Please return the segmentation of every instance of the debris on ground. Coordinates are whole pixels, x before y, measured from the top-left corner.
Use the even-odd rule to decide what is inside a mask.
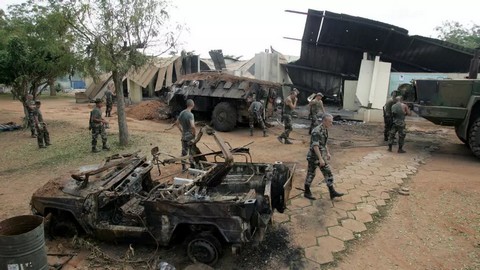
[[[130,106],[126,108],[126,115],[129,117],[134,118],[138,120],[160,120],[167,119],[169,110],[168,105],[159,100],[147,100]]]
[[[407,196],[410,195],[410,192],[408,188],[404,187],[403,187],[397,192],[401,195]]]
[[[23,128],[22,127],[22,126],[15,124],[17,123],[12,122],[8,122],[6,123],[0,124],[0,131],[11,131],[19,129]]]

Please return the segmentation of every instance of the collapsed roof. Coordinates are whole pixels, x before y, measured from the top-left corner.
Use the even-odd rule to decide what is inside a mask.
[[[474,54],[474,50],[436,39],[419,36],[409,36],[407,30],[396,26],[359,17],[325,11],[310,10],[306,13],[307,17],[303,36],[300,59],[287,65],[290,77],[295,85],[309,92],[323,91],[328,95],[333,95],[341,89],[342,79],[357,79],[363,54],[365,51],[371,56],[380,56],[381,61],[392,62],[392,70],[400,72],[430,72],[459,73],[468,72],[471,59]]]

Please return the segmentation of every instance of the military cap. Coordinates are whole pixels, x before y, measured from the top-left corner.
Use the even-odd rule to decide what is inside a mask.
[[[323,97],[324,95],[320,92],[318,92],[318,94],[317,92],[315,96],[319,96]]]

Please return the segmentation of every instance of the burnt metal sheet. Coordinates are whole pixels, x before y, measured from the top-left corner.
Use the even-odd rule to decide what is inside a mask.
[[[216,70],[221,70],[226,68],[226,65],[222,50],[212,50],[208,52],[214,64]]]
[[[307,18],[303,35],[300,60],[286,64],[292,83],[308,92],[322,91],[328,96],[332,96],[341,84],[337,83],[346,79],[357,79],[363,54],[366,51],[370,57],[379,55],[382,61],[392,62],[392,70],[402,72],[455,72],[459,73],[468,72],[471,59],[474,54],[474,50],[436,39],[419,36],[409,36],[407,30],[396,26],[360,17],[310,9],[307,14]]]

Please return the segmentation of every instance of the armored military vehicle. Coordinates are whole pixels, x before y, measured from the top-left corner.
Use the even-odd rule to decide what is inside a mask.
[[[247,243],[262,241],[275,209],[283,213],[292,185],[292,179],[295,168],[295,163],[253,163],[247,147],[229,149],[224,141],[214,133],[210,131],[221,150],[201,155],[205,157],[213,157],[213,160],[201,159],[197,166],[186,171],[181,171],[179,165],[173,165],[186,157],[160,160],[158,148],[151,150],[154,157],[151,162],[137,153],[109,156],[104,163],[83,168],[70,176],[58,178],[49,182],[34,193],[31,200],[32,213],[46,217],[46,226],[53,235],[68,236],[82,232],[101,240],[146,243],[166,246],[184,241],[189,259],[207,264],[215,264],[221,255],[224,246],[230,246],[235,251]],[[234,162],[234,155],[240,155],[245,162]],[[167,169],[167,176],[161,176],[160,166]],[[158,166],[158,174],[151,172],[154,165]]]
[[[248,118],[249,98],[265,101],[267,110],[278,104],[282,104],[282,85],[277,83],[240,77],[235,76],[219,72],[204,72],[185,75],[173,85],[169,102],[169,106],[174,117],[186,107],[186,99],[193,99],[195,103],[194,111],[198,114],[203,114],[210,119],[215,130],[222,131],[232,131],[238,123],[248,123]]]
[[[475,156],[480,158],[480,80],[416,80],[413,84],[413,92],[407,90],[407,101],[413,101],[414,111],[420,116],[438,125],[454,126],[458,138],[463,142],[468,145]]]

